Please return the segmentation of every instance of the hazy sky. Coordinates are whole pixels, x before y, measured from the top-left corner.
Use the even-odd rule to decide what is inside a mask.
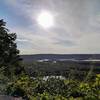
[[[7,27],[9,28],[11,32],[13,32],[17,33],[17,42],[18,48],[21,52],[21,54],[28,54],[47,53],[100,53],[100,0],[0,0],[0,19],[4,19],[7,23]],[[40,11],[47,11],[51,13],[54,18],[54,24],[52,27],[48,28],[44,28],[38,24],[37,20],[37,16],[42,12]]]

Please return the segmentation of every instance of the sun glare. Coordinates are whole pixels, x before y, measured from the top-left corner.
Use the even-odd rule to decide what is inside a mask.
[[[49,28],[53,26],[54,24],[54,18],[52,14],[50,12],[46,11],[42,11],[38,16],[37,18],[38,24],[45,28]]]

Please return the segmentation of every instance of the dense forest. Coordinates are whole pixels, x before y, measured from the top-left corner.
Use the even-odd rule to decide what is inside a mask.
[[[19,50],[17,49],[16,38],[16,34],[14,33],[10,33],[10,32],[6,27],[6,23],[2,20],[0,20],[0,94],[3,95],[7,95],[17,97],[22,97],[22,99],[27,100],[100,100],[100,69],[98,64],[93,63],[86,65],[88,64],[77,64],[73,62],[48,62],[33,62],[32,64],[28,64],[24,63],[23,62],[19,55]]]

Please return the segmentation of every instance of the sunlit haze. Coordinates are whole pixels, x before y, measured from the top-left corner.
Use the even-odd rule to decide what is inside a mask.
[[[37,20],[39,25],[40,25],[45,28],[49,28],[53,26],[54,24],[54,19],[52,14],[48,11],[43,11],[39,14],[38,15]]]

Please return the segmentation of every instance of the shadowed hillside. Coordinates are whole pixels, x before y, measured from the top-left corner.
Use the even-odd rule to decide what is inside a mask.
[[[100,60],[100,54],[36,54],[34,55],[21,55],[21,58],[23,58],[23,61],[26,62],[31,62],[39,60],[45,60],[46,59],[50,61],[54,61],[65,60],[85,60],[92,59],[90,60],[95,59]]]

